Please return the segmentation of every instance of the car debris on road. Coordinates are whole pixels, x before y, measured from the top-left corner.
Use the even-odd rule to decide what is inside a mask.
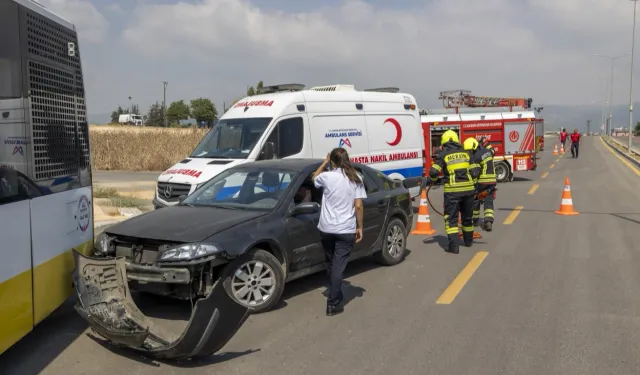
[[[160,328],[155,326],[138,308],[131,297],[126,275],[125,258],[91,258],[74,251],[76,267],[73,276],[77,293],[76,311],[87,321],[94,332],[117,345],[126,347],[146,356],[162,359],[180,359],[206,356],[216,353],[231,339],[248,318],[250,309],[239,304],[227,294],[221,282],[217,282],[210,290],[209,294],[196,302],[185,330],[176,340],[171,340]]]

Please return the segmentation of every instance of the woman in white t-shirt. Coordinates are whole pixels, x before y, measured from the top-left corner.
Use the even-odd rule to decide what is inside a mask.
[[[326,313],[329,316],[340,313],[344,310],[342,289],[343,276],[353,246],[362,240],[363,234],[363,208],[362,199],[366,199],[366,194],[362,179],[352,165],[347,152],[344,148],[336,148],[328,154],[325,160],[314,173],[313,180],[316,188],[323,188],[323,198],[320,218],[318,226],[322,237],[322,244],[326,254],[327,268],[330,283]],[[330,170],[324,171],[329,164]]]

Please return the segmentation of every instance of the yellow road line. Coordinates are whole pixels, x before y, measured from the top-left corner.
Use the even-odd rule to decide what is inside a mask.
[[[509,225],[513,223],[518,216],[520,212],[524,207],[522,206],[516,206],[514,209],[503,222],[504,225]]]
[[[534,184],[530,189],[528,192],[529,195],[531,195],[535,193],[539,186],[539,184]]]
[[[627,160],[622,157],[622,156],[618,155],[616,151],[612,149],[609,145],[607,145],[601,137],[600,140],[603,145],[616,157],[621,161],[637,175],[640,176],[640,170],[632,164]]]
[[[549,172],[544,172],[541,176],[542,179],[546,178],[549,174]]]
[[[555,164],[552,164],[548,167],[551,169],[553,169],[555,166]]]
[[[451,283],[436,301],[436,304],[451,304],[466,284],[488,255],[489,253],[485,251],[478,251],[465,267]]]

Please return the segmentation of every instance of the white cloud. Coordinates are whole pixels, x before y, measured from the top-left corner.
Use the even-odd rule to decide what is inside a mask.
[[[359,0],[346,0],[341,4],[307,12],[266,11],[246,0],[201,0],[196,2],[165,5],[144,4],[137,7],[130,25],[123,31],[122,38],[142,60],[162,61],[164,76],[171,76],[172,92],[207,94],[219,102],[230,99],[246,85],[262,79],[268,84],[296,81],[305,84],[354,83],[360,87],[395,86],[412,93],[426,106],[436,106],[438,91],[466,87],[479,95],[533,96],[535,103],[582,104],[601,97],[604,62],[592,57],[594,53],[617,54],[629,52],[633,4],[620,0],[431,0],[406,6],[379,8]],[[619,75],[616,91],[624,92],[626,72]]]
[[[89,0],[38,0],[42,5],[59,15],[75,24],[79,32],[79,36],[81,40],[93,43],[101,42],[106,39],[109,24],[107,20],[96,8]]]

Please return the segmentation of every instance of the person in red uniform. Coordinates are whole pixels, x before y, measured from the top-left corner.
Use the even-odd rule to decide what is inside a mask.
[[[572,158],[578,158],[579,148],[579,147],[581,136],[577,129],[574,129],[574,132],[570,135],[571,141],[571,150]]]
[[[560,133],[560,141],[562,145],[564,150],[566,151],[566,140],[568,135],[565,128],[564,127]]]

